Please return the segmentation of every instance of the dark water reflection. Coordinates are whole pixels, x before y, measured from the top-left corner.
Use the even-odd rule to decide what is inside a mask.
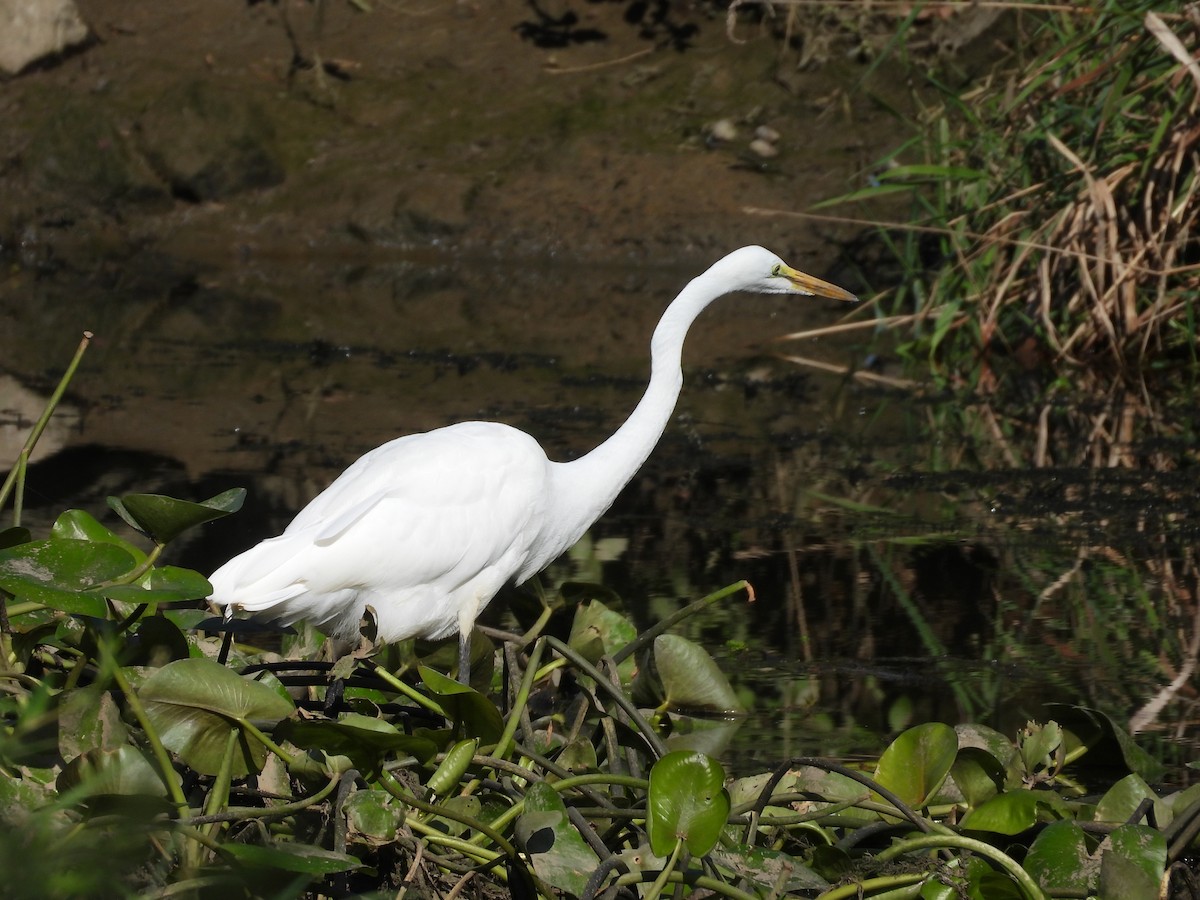
[[[710,648],[758,712],[713,741],[741,767],[796,754],[876,751],[896,729],[920,720],[985,721],[1009,733],[1028,719],[1046,719],[1045,702],[1089,703],[1126,722],[1196,659],[1194,434],[1141,399],[1018,411],[885,392],[776,361],[763,343],[778,334],[830,323],[844,311],[832,304],[755,297],[728,299],[705,314],[689,339],[685,393],[659,450],[585,542],[552,570],[547,580],[603,579],[641,627],[738,578],[755,585],[755,604],[736,596],[681,630]],[[469,418],[495,418],[531,431],[560,460],[585,452],[623,420],[644,387],[648,335],[666,302],[693,272],[628,270],[572,264],[528,266],[427,259],[360,264],[280,262],[202,266],[147,259],[82,283],[19,273],[1,284],[5,408],[26,403],[25,415],[5,413],[4,436],[17,441],[85,328],[97,333],[49,450],[30,470],[27,523],[44,528],[63,507],[81,506],[112,524],[103,500],[109,493],[152,491],[199,499],[239,484],[251,490],[243,513],[195,533],[169,560],[204,571],[279,528],[358,454],[394,436]],[[1194,718],[1194,681],[1185,680],[1142,727],[1182,743]],[[804,354],[855,366],[867,349],[844,341],[805,346]]]

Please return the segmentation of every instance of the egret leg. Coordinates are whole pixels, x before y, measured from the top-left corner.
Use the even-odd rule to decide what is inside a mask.
[[[461,684],[470,685],[471,642],[471,628],[460,629],[459,640],[458,680]]]

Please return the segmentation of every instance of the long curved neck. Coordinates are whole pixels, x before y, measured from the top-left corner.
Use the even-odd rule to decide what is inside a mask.
[[[647,390],[630,416],[614,434],[586,455],[574,461],[558,465],[559,487],[572,497],[571,509],[577,510],[582,522],[577,537],[608,507],[645,461],[663,433],[671,417],[683,383],[681,364],[682,347],[689,328],[701,312],[712,302],[726,292],[723,286],[699,284],[700,279],[693,279],[671,303],[654,331],[651,343],[651,374]]]

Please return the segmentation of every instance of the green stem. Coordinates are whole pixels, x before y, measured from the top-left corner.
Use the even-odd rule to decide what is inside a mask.
[[[619,690],[615,689],[611,682],[601,672],[562,641],[548,634],[544,639],[556,652],[569,659],[572,663],[595,681],[597,690],[603,690],[622,710],[648,743],[656,758],[660,758],[666,754],[666,748],[661,738],[640,714],[632,702]]]
[[[408,793],[390,773],[384,770],[380,772],[379,782],[389,794],[407,805],[424,812],[461,823],[489,838],[502,850],[505,855],[514,859],[519,859],[517,850],[502,834],[489,824],[438,805],[427,803]],[[468,846],[477,846],[466,842],[462,842]],[[414,821],[410,820],[408,824],[413,825]]]
[[[197,826],[216,822],[239,821],[254,819],[278,818],[288,816],[301,811],[324,800],[337,788],[340,782],[340,775],[335,774],[326,786],[313,795],[291,803],[267,807],[229,807],[221,812],[192,817],[184,821],[185,825]]]
[[[982,841],[958,835],[948,834],[930,834],[896,842],[878,854],[875,858],[880,862],[887,862],[902,854],[927,849],[951,848],[971,851],[989,860],[1016,881],[1022,892],[1030,900],[1046,900],[1046,896],[1030,876],[1014,859],[993,846]]]
[[[237,718],[238,724],[270,751],[276,754],[290,768],[297,764],[294,756],[281,748],[270,738],[248,720],[243,718]]]
[[[527,704],[536,671],[538,667],[545,646],[544,642],[539,640],[535,643],[530,655],[528,664],[515,700],[513,708],[509,711],[505,729],[492,752],[495,757],[507,759],[514,744],[514,735],[520,724],[520,712]]]
[[[138,721],[144,732],[160,771],[160,775],[182,817],[187,815],[189,808],[181,787],[180,780],[172,765],[170,757],[148,717],[138,697],[111,653],[106,642],[101,640],[100,647],[107,667],[111,667],[113,677],[122,692],[130,710]]]
[[[73,358],[26,441],[16,464],[0,488],[0,509],[5,503],[16,484],[18,492],[15,502],[15,513],[14,526],[20,526],[20,508],[24,485],[25,465],[76,371],[93,336],[91,332],[85,331]]]
[[[679,622],[707,607],[739,591],[747,591],[752,601],[755,595],[752,586],[747,582],[742,580],[719,590],[690,604],[677,612],[655,624],[636,639],[618,650],[612,656],[614,663],[620,664],[623,660],[651,643],[659,635],[665,632]]]
[[[450,718],[442,707],[435,701],[421,693],[399,679],[382,667],[377,664],[373,668],[373,673],[398,692],[434,713],[444,718]]]
[[[668,882],[670,875],[674,872],[683,848],[683,838],[677,837],[670,857],[659,874],[646,893],[646,900],[657,900]]]

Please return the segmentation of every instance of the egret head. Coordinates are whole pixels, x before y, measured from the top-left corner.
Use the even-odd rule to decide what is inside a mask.
[[[718,262],[709,271],[715,276],[725,279],[730,286],[729,290],[737,290],[762,293],[789,293],[824,297],[847,301],[856,301],[857,297],[844,289],[791,267],[775,254],[759,246],[747,246],[733,252]]]

